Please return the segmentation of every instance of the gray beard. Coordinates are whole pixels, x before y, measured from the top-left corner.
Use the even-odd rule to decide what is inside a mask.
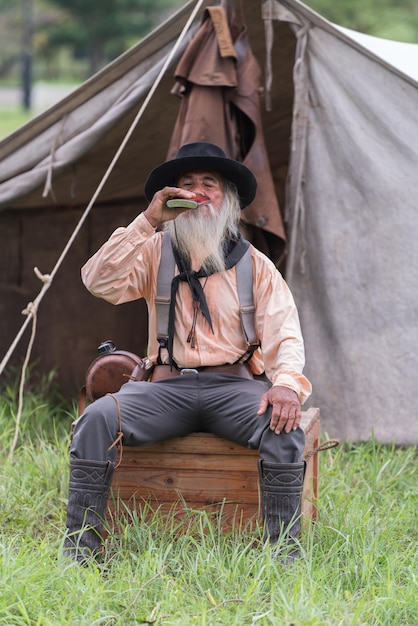
[[[209,203],[200,207],[181,214],[174,220],[165,223],[164,228],[169,233],[178,250],[189,258],[193,269],[201,269],[208,273],[220,272],[225,270],[225,264],[223,248],[224,239],[228,236],[236,236],[238,232],[237,221],[237,210],[227,202],[218,213]]]

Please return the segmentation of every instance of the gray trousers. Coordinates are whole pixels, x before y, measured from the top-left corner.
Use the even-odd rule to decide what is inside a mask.
[[[304,432],[300,428],[287,434],[283,432],[277,435],[269,429],[271,406],[263,416],[256,416],[261,396],[270,388],[265,382],[217,373],[203,373],[183,375],[155,382],[128,382],[113,396],[104,396],[88,406],[84,413],[74,423],[70,453],[74,458],[102,461],[115,461],[116,448],[111,446],[118,436],[119,426],[117,399],[119,403],[124,446],[141,446],[196,432],[206,431],[248,448],[258,449],[262,460],[268,463],[296,463],[302,461],[305,442]]]

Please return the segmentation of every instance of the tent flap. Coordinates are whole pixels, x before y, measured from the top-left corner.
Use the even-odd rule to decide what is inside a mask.
[[[416,197],[418,192],[418,145],[412,139],[418,133],[418,92],[415,87],[323,29],[311,27],[307,52],[309,104],[308,127],[304,169],[300,186],[304,212],[292,235],[297,253],[288,271],[290,284],[299,308],[307,352],[307,374],[313,382],[313,404],[322,407],[325,424],[331,435],[354,439],[369,439],[373,429],[378,440],[403,444],[418,442],[418,423],[410,404],[415,402],[416,347],[418,340],[416,305],[418,298],[418,270]]]

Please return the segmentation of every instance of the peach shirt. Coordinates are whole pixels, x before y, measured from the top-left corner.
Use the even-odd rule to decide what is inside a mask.
[[[288,286],[272,262],[251,245],[253,269],[255,314],[256,331],[262,346],[254,354],[249,364],[254,375],[265,373],[273,385],[283,385],[296,391],[302,404],[311,394],[311,384],[302,373],[305,360],[304,347],[297,310]],[[161,249],[162,233],[156,231],[141,213],[129,226],[118,228],[94,256],[90,258],[81,270],[83,283],[92,294],[114,304],[120,304],[144,297],[148,305],[149,323],[148,357],[155,363],[158,352],[158,343],[156,337],[156,310],[154,302]],[[196,329],[196,346],[193,350],[186,340],[192,324],[193,313],[191,292],[187,284],[182,282],[177,293],[173,358],[179,367],[195,367],[234,363],[247,349],[240,321],[235,268],[226,271],[208,276],[204,289],[212,320],[214,334],[203,317],[199,314]],[[168,362],[168,356],[163,349],[163,362]]]

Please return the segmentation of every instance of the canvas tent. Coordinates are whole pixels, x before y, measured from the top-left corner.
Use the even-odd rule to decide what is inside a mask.
[[[418,125],[418,85],[416,80],[295,0],[252,0],[242,5],[252,50],[266,74],[271,110],[262,109],[266,145],[278,199],[287,219],[288,253],[285,271],[299,308],[307,352],[306,373],[315,387],[309,404],[321,407],[322,424],[331,437],[356,440],[370,439],[373,430],[378,441],[410,444],[418,442],[418,404],[416,399],[418,270],[417,245],[418,150],[416,140]],[[90,199],[194,6],[193,2],[68,97],[0,143],[1,355],[5,352],[22,322],[21,311],[40,289],[33,271],[35,265],[43,272],[50,271]],[[75,391],[100,341],[111,337],[119,347],[143,353],[146,340],[146,313],[142,302],[114,307],[91,297],[80,284],[79,268],[117,226],[127,223],[146,206],[142,187],[149,169],[164,159],[179,105],[170,94],[174,66],[186,44],[186,38],[93,208],[39,309],[34,354],[39,369],[46,371],[56,366],[62,387]],[[25,349],[26,335],[12,357],[16,361]],[[200,14],[188,36],[199,26]]]

